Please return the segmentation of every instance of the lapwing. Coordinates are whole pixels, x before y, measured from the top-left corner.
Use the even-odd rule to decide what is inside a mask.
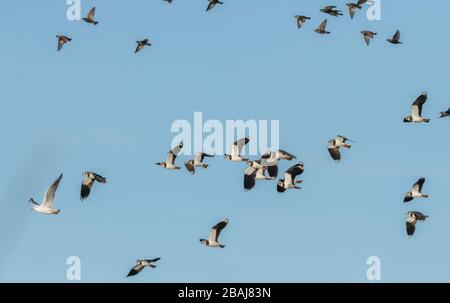
[[[209,238],[207,239],[199,239],[200,243],[209,247],[214,247],[223,248],[226,246],[218,242],[218,239],[221,232],[227,225],[229,221],[230,220],[226,219],[225,220],[218,223],[212,227],[210,231]]]

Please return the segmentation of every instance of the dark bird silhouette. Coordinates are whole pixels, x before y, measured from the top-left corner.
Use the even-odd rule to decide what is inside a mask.
[[[370,40],[374,38],[375,35],[377,35],[377,33],[369,31],[361,31],[361,33],[364,37],[364,39],[367,45],[371,44],[370,43]]]
[[[209,1],[206,11],[208,11],[214,8],[217,4],[221,4],[221,5],[224,3],[218,0],[207,0]]]
[[[295,15],[294,17],[296,18],[298,30],[299,29],[303,26],[302,25],[307,21],[305,20],[309,20],[312,18],[300,15]]]
[[[349,10],[349,14],[351,18],[352,19],[353,19],[356,11],[356,9],[360,9],[363,8],[359,5],[354,3],[348,3],[345,5],[347,5]]]
[[[151,46],[151,42],[150,44],[149,39],[145,39],[140,41],[135,41],[137,42],[137,46],[135,50],[135,54],[136,53],[140,51],[146,46]]]
[[[99,22],[94,19],[95,15],[96,7],[94,7],[88,12],[87,17],[83,18],[82,19],[86,22],[92,24],[97,25]]]
[[[65,44],[71,41],[72,41],[72,39],[66,36],[62,35],[56,35],[56,36],[58,40],[58,46],[57,50],[60,51]]]
[[[410,211],[407,213],[406,228],[407,234],[410,239],[414,234],[415,232],[415,228],[417,221],[425,221],[429,216],[423,214],[423,213],[416,211]]]
[[[404,42],[400,42],[400,32],[401,31],[397,30],[393,37],[386,40],[389,42],[393,44],[401,44]]]
[[[316,32],[320,34],[330,34],[329,30],[328,32],[327,30],[326,32],[327,20],[326,18],[319,26],[319,27],[314,30]]]
[[[341,11],[336,9],[336,6],[327,6],[322,9],[320,9],[321,12],[337,17],[337,16],[341,16],[343,15]]]
[[[438,118],[442,118],[450,116],[450,108],[445,111],[441,112],[440,113],[440,117]]]

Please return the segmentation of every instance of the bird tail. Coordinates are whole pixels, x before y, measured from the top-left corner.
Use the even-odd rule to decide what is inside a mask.
[[[430,119],[424,119],[424,120],[425,123],[429,123],[430,121]]]
[[[430,195],[423,194],[423,196],[422,194],[423,198],[428,198],[429,196]]]
[[[98,21],[94,21],[93,23],[94,25],[98,25],[99,22]]]
[[[225,245],[220,244],[219,247],[221,248],[225,248]]]

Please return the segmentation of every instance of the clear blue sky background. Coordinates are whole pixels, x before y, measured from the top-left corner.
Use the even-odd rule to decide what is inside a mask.
[[[66,259],[72,255],[82,258],[82,282],[263,282],[366,282],[366,258],[374,255],[382,258],[382,282],[450,281],[448,227],[450,171],[448,161],[450,120],[435,120],[440,111],[450,107],[448,28],[441,23],[448,18],[450,2],[441,0],[432,5],[426,1],[382,0],[382,20],[370,22],[362,11],[351,21],[343,1],[314,1],[224,0],[225,4],[205,14],[207,1],[176,0],[170,5],[162,1],[83,1],[83,16],[92,5],[97,5],[98,27],[66,20],[66,1],[2,1],[1,6],[0,126],[2,143],[0,181],[0,282],[66,282]],[[281,147],[297,155],[305,163],[304,190],[277,194],[275,182],[260,182],[252,192],[243,192],[242,176],[245,165],[212,158],[209,169],[192,176],[185,171],[166,171],[153,164],[164,159],[174,134],[169,129],[175,119],[192,120],[194,111],[202,111],[205,119],[280,119]],[[64,175],[54,205],[63,210],[59,216],[44,216],[31,211],[27,200],[31,195],[40,201],[45,190],[61,171]],[[430,93],[423,115],[434,119],[427,125],[408,125],[401,123],[412,102],[423,91]],[[343,152],[343,160],[338,166],[328,157],[327,141],[339,133],[358,141],[351,150]],[[228,246],[222,250],[201,247],[197,239],[208,236],[209,228],[225,217],[231,220],[220,239]],[[79,184],[86,169],[108,177],[108,185],[96,185],[87,202],[79,202]],[[326,16],[317,10],[328,4],[337,4],[346,14],[339,18],[328,16],[331,35],[322,37],[312,31]],[[419,223],[413,239],[406,238],[405,212],[415,209],[431,216],[428,222]],[[431,198],[402,204],[403,195],[421,175],[427,178],[424,190]],[[161,256],[157,270],[146,270],[134,278],[124,278],[137,258],[150,258]],[[74,39],[60,53],[56,52],[56,34],[66,34]],[[134,55],[136,39],[150,38],[154,45]],[[367,48],[359,31],[367,29],[380,33]],[[313,18],[299,31],[296,27],[294,14],[304,14]],[[394,46],[384,41],[400,29],[404,45]],[[292,163],[282,163],[282,170]]]

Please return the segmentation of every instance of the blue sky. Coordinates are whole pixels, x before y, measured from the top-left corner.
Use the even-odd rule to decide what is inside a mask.
[[[380,256],[383,282],[449,282],[449,249],[447,215],[450,209],[447,192],[450,178],[448,167],[450,120],[436,120],[439,111],[449,108],[448,77],[450,45],[442,20],[446,20],[450,3],[444,0],[432,5],[424,1],[382,1],[382,21],[368,21],[362,11],[351,21],[343,1],[314,1],[224,0],[225,4],[205,13],[207,1],[175,1],[170,5],[162,1],[83,1],[83,16],[91,6],[97,5],[98,27],[66,20],[66,1],[3,1],[0,22],[2,41],[0,82],[2,145],[0,188],[0,282],[66,282],[67,257],[80,256],[83,282],[366,282],[367,257]],[[155,167],[154,163],[164,159],[174,134],[169,131],[173,121],[180,119],[192,120],[195,111],[202,111],[204,119],[280,120],[280,147],[298,156],[305,164],[303,190],[277,194],[275,182],[258,183],[252,192],[243,192],[242,175],[246,165],[226,162],[220,157],[210,160],[210,168],[191,177],[185,170],[174,172]],[[61,171],[64,175],[54,205],[62,210],[59,216],[44,216],[31,211],[28,197],[39,198]],[[401,120],[409,113],[411,104],[422,91],[429,92],[423,115],[433,119],[428,125],[405,125]],[[337,166],[327,154],[327,141],[340,133],[357,142]],[[80,182],[86,169],[108,177],[108,185],[96,185],[91,196],[83,204],[79,199]],[[210,249],[200,245],[198,239],[207,236],[212,225],[227,217],[231,221],[220,237],[226,249]],[[402,196],[421,175],[427,178],[424,190],[431,198],[403,205]],[[419,223],[413,239],[407,239],[404,220],[407,210],[420,210],[431,217],[426,223]],[[131,279],[124,278],[137,258],[150,258],[161,257],[157,270],[148,270]],[[346,14],[338,19],[317,11],[328,4],[337,4]],[[154,45],[134,55],[135,40],[149,37]],[[74,38],[60,53],[56,52],[56,33]],[[312,31],[327,16],[330,36],[320,36]],[[360,30],[379,32],[369,48],[365,45]],[[385,42],[399,28],[404,45],[394,46]],[[294,16],[301,13],[313,18],[298,31]],[[283,163],[280,169],[285,169],[292,163]]]

